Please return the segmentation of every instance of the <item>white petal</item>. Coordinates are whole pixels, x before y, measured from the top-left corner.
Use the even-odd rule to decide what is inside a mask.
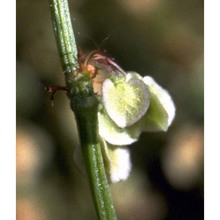
[[[136,122],[142,117],[144,116],[149,106],[150,97],[150,93],[147,87],[144,82],[136,77],[132,78],[132,74],[128,74],[125,79],[121,77],[117,82],[117,77],[114,83],[109,79],[105,80],[102,88],[104,105],[110,118],[121,128],[127,127],[132,125]]]
[[[147,117],[150,111],[152,111],[152,115],[148,118],[151,124],[152,121],[152,123],[157,120],[155,112],[153,112],[154,110],[158,113],[158,117],[160,121],[161,124],[162,122],[161,129],[165,131],[166,131],[172,122],[175,116],[175,106],[171,97],[167,90],[164,89],[156,83],[152,77],[148,76],[147,76],[143,78],[143,80],[147,86],[148,85],[151,95],[151,102],[155,105],[152,107],[156,109],[151,109],[151,105],[149,108],[149,112],[147,112],[146,117]],[[153,127],[150,129],[150,125],[149,127],[148,125],[149,129],[145,129],[148,130],[158,130]]]
[[[103,148],[103,155],[106,169],[109,180],[113,183],[114,183],[125,180],[127,179],[130,173],[132,165],[131,166],[130,155],[129,149],[125,146],[119,146],[121,147],[111,145],[108,143],[104,141],[102,146]]]
[[[137,124],[127,128],[121,128],[116,125],[111,119],[105,111],[106,110],[100,110],[98,113],[99,131],[99,135],[103,138],[110,143],[114,145],[128,145],[133,143],[136,142],[141,132],[141,125]]]

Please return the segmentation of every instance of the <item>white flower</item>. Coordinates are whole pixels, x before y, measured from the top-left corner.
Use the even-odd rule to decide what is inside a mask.
[[[129,72],[125,75],[112,76],[111,78],[105,80],[102,87],[102,95],[103,104],[100,104],[100,108],[98,113],[99,129],[99,134],[102,139],[102,149],[105,160],[106,169],[111,182],[117,182],[126,179],[130,172],[131,166],[129,150],[123,145],[128,145],[137,141],[142,131],[166,131],[171,124],[175,116],[175,107],[171,97],[168,92],[156,83],[152,77],[146,76],[143,78],[138,74],[134,72]]]
[[[175,107],[171,97],[168,92],[156,83],[151,76],[146,76],[143,78],[138,74],[134,72],[129,72],[124,76],[115,76],[114,78],[105,80],[102,87],[103,93],[103,108],[100,108],[98,113],[99,125],[99,133],[101,137],[111,144],[116,145],[128,145],[138,140],[139,137],[142,131],[166,131],[173,121],[175,114]]]
[[[171,97],[168,92],[156,83],[152,77],[148,76],[143,77],[134,72],[128,72],[126,75],[120,74],[112,76],[104,80],[102,87],[102,96],[98,113],[98,121],[101,146],[106,171],[109,181],[113,183],[127,179],[130,173],[131,169],[130,153],[127,146],[137,141],[141,133],[145,131],[166,131],[171,124],[175,116],[175,107]],[[81,156],[79,151],[75,151],[75,156],[77,165],[80,166],[82,161],[80,160]]]

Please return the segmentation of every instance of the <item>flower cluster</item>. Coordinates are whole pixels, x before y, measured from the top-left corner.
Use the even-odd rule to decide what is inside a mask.
[[[99,130],[100,137],[102,138],[102,144],[107,166],[106,166],[111,182],[117,182],[127,178],[131,169],[131,166],[129,150],[126,146],[137,141],[141,133],[145,131],[166,131],[174,119],[175,113],[175,107],[171,97],[168,92],[157,84],[152,77],[148,76],[142,77],[138,74],[134,72],[129,72],[125,75],[112,76],[111,78],[105,80],[102,87],[102,103],[98,112]]]
[[[156,83],[152,77],[148,76],[143,77],[135,72],[124,72],[118,65],[108,58],[94,53],[92,56],[94,59],[87,59],[86,65],[95,65],[89,61],[95,61],[96,66],[101,63],[107,73],[101,81],[101,85],[99,93],[99,97],[100,101],[98,113],[99,132],[105,166],[110,182],[117,182],[126,179],[129,175],[131,169],[130,154],[127,146],[137,141],[141,133],[147,131],[166,131],[173,121],[175,114],[175,107],[171,97],[168,92]],[[105,63],[103,64],[103,59]]]

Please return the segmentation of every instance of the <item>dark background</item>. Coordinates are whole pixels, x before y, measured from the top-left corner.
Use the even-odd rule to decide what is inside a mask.
[[[177,109],[174,122],[167,133],[143,133],[138,142],[130,146],[132,163],[133,167],[130,177],[125,181],[111,186],[114,202],[119,220],[199,220],[204,218],[204,179],[203,118],[203,72],[204,64],[203,60],[204,20],[204,2],[200,0],[187,0],[183,1],[169,0],[71,0],[70,4],[72,20],[78,44],[85,52],[95,49],[106,50],[107,55],[113,58],[125,70],[133,70],[143,75],[151,75],[161,85],[169,91],[173,98]],[[40,0],[18,0],[17,5],[17,151],[17,220],[83,220],[96,219],[89,188],[85,175],[78,171],[74,164],[73,157],[73,150],[79,144],[74,116],[69,107],[69,103],[64,93],[57,92],[53,108],[51,104],[50,95],[44,91],[44,85],[64,85],[64,80],[53,33],[48,1]]]

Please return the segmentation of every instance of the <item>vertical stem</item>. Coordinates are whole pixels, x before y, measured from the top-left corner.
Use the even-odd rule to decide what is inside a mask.
[[[94,94],[92,86],[92,80],[88,81],[88,78],[74,78],[73,70],[77,70],[82,77],[83,73],[79,71],[79,66],[77,58],[77,49],[74,34],[73,32],[67,0],[49,0],[50,7],[54,31],[62,67],[64,71],[66,79],[66,84],[68,91],[68,95],[70,99],[71,105],[76,117],[83,153],[88,174],[93,197],[98,217],[101,220],[116,220],[117,218],[113,205],[109,185],[107,179],[99,141],[98,130],[98,121],[97,117],[98,107],[98,101]]]
[[[62,66],[62,67],[66,74],[69,74],[78,67],[77,54],[77,49],[76,45],[75,38],[72,26],[71,19],[69,11],[68,2],[67,0],[49,0],[49,3],[51,14],[53,26],[54,31],[58,50]]]
[[[83,155],[85,160],[87,170],[90,181],[93,196],[97,213],[100,220],[117,220],[116,214],[113,205],[109,186],[105,171],[101,148],[99,141],[98,135],[97,111],[98,105],[98,101],[94,96],[90,96],[79,100],[75,98],[72,104],[76,117],[79,133],[82,146]]]

